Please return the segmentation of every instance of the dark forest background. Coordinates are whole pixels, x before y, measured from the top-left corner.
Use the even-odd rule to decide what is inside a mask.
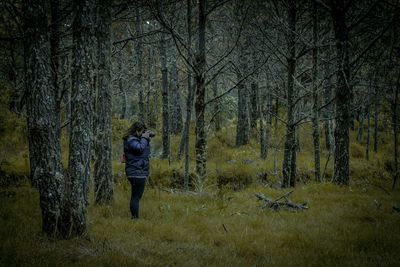
[[[211,243],[218,248],[203,260],[202,256],[186,251],[181,258],[168,255],[166,263],[182,266],[191,261],[196,265],[216,264],[218,256],[233,253],[235,257],[219,259],[223,265],[247,263],[246,258],[255,264],[289,265],[300,254],[304,265],[377,263],[382,252],[387,253],[385,264],[398,264],[399,256],[395,253],[399,237],[390,231],[398,228],[399,196],[398,191],[399,163],[398,154],[400,71],[400,4],[398,0],[267,0],[159,0],[137,1],[87,0],[55,0],[21,1],[1,0],[0,27],[0,134],[0,164],[3,237],[8,241],[1,251],[5,264],[25,264],[14,260],[23,250],[22,239],[33,240],[28,250],[36,265],[43,261],[49,264],[59,264],[58,257],[45,260],[49,251],[36,249],[38,238],[84,242],[83,247],[98,252],[88,258],[75,251],[71,253],[86,264],[95,264],[97,255],[101,265],[107,265],[109,256],[120,264],[162,265],[163,261],[154,260],[153,252],[163,248],[163,242],[189,243],[196,239],[203,250]],[[110,230],[100,253],[101,233],[107,230],[106,222],[128,228],[127,201],[129,194],[123,165],[119,160],[122,149],[122,136],[134,121],[142,121],[157,134],[152,141],[151,173],[143,210],[146,222],[139,222],[138,235],[146,238],[135,242],[136,248],[144,246],[148,249],[142,262],[134,253],[127,257],[119,230]],[[303,245],[291,250],[292,256],[283,261],[290,253],[270,247],[261,250],[251,242],[259,237],[261,242],[275,238],[283,247],[286,241]],[[224,239],[230,232],[226,218],[229,214],[240,218],[243,227],[252,226],[247,240],[238,226],[234,239]],[[256,193],[274,197],[257,197],[266,203],[265,209],[308,210],[303,213],[266,214],[249,199]],[[19,217],[35,226],[33,232],[22,232],[20,240],[12,238],[10,227]],[[308,232],[318,248],[310,246],[305,237],[271,236],[264,227],[272,227],[277,233]],[[219,226],[219,239],[211,234],[199,234],[195,221],[198,212],[204,212],[203,229]],[[185,227],[178,235],[172,229],[178,216]],[[32,207],[23,217],[20,195]],[[59,245],[56,255],[62,256],[70,243]],[[330,235],[339,237],[332,243],[324,243]],[[349,239],[344,228],[354,226]],[[162,225],[153,225],[159,218],[166,219]],[[320,230],[327,222],[337,225]],[[269,218],[285,218],[279,224]],[[313,249],[319,251],[314,257],[310,254]],[[355,217],[340,217],[347,213]]]

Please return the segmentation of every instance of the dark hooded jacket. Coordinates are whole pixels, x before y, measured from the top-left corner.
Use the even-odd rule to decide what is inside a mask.
[[[149,175],[149,167],[150,145],[150,140],[142,137],[140,138],[135,136],[131,136],[124,140],[124,151],[126,160],[125,167],[126,175],[128,179],[137,178],[147,178]]]

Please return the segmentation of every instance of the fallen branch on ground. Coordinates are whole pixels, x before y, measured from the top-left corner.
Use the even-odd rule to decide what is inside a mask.
[[[277,211],[283,208],[289,210],[296,211],[307,210],[308,208],[306,203],[302,204],[299,204],[293,203],[288,197],[294,192],[292,191],[289,192],[280,197],[275,200],[269,198],[262,194],[258,193],[255,194],[258,200],[265,202],[262,208],[267,209],[271,209],[275,211]],[[279,200],[284,199],[284,202]]]

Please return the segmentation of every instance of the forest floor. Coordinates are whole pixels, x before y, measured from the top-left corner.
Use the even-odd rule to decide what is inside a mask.
[[[216,134],[210,134],[208,142],[208,182],[204,185],[202,193],[186,192],[171,189],[182,185],[182,162],[175,157],[180,137],[171,137],[172,156],[171,161],[152,158],[152,185],[148,184],[141,202],[141,220],[131,221],[129,210],[130,187],[124,175],[123,164],[118,162],[121,136],[127,126],[126,122],[113,121],[114,160],[113,165],[115,179],[114,200],[111,206],[97,206],[91,200],[87,212],[89,239],[50,240],[41,233],[41,216],[38,191],[31,187],[27,178],[28,166],[27,141],[20,136],[26,135],[25,122],[20,120],[18,125],[10,118],[7,132],[2,134],[0,176],[0,266],[245,266],[400,266],[400,214],[393,207],[400,208],[400,189],[391,190],[391,149],[390,134],[380,133],[379,153],[371,153],[369,160],[365,159],[365,143],[356,142],[356,132],[352,131],[350,150],[351,178],[349,186],[339,187],[331,184],[332,162],[326,150],[322,149],[321,164],[325,183],[313,183],[312,142],[309,129],[305,128],[301,133],[301,150],[298,155],[298,183],[294,189],[280,189],[280,168],[282,160],[282,139],[284,129],[274,130],[267,160],[259,160],[259,146],[254,136],[250,144],[239,149],[234,146],[235,134],[234,127],[227,127]],[[258,192],[275,199],[292,190],[291,200],[297,203],[307,203],[309,209],[304,211],[275,211],[261,208],[262,204],[254,195]],[[158,136],[152,143],[153,152],[156,157],[159,152],[161,141]],[[66,166],[68,144],[63,137],[63,159]],[[191,150],[191,174],[194,167],[194,154]],[[93,201],[93,191],[89,197]]]
[[[256,199],[255,193],[262,193],[275,199],[289,191],[256,184],[238,192],[212,193],[198,194],[164,190],[148,186],[141,203],[141,219],[137,221],[130,220],[129,207],[130,188],[126,180],[122,180],[115,186],[115,202],[110,206],[89,205],[88,225],[90,236],[88,240],[76,239],[53,242],[40,233],[41,221],[38,192],[25,181],[13,186],[1,189],[0,222],[0,266],[7,266],[344,266],[400,266],[399,244],[400,238],[400,213],[394,211],[393,206],[400,204],[400,191],[386,192],[376,186],[367,185],[348,188],[339,188],[330,183],[298,185],[290,199],[299,203],[307,202],[309,210],[298,212],[264,210]]]

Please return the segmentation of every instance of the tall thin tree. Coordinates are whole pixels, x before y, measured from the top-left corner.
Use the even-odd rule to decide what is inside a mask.
[[[288,108],[287,115],[286,138],[284,148],[284,155],[282,171],[283,177],[282,187],[295,186],[296,172],[296,127],[294,119],[295,108],[294,95],[294,79],[296,64],[296,12],[297,14],[296,5],[296,1],[290,0],[287,13],[288,17],[289,30],[288,31],[288,52],[287,63],[288,67],[287,78],[287,104]]]
[[[198,5],[198,48],[195,57],[195,66],[197,70],[195,74],[196,88],[195,108],[196,118],[196,127],[195,125],[196,139],[195,147],[196,153],[196,170],[198,190],[202,190],[203,183],[206,178],[206,142],[205,119],[205,94],[206,86],[205,88],[206,54],[206,29],[207,13],[206,15],[207,0],[199,0]]]
[[[312,119],[313,137],[314,151],[314,168],[315,179],[318,183],[321,181],[320,166],[320,150],[319,127],[319,109],[318,105],[319,101],[318,86],[318,45],[319,37],[318,39],[319,31],[319,19],[318,14],[319,10],[315,1],[311,0],[312,4],[313,28],[313,40],[312,59],[313,63],[312,72],[312,81],[313,103],[312,110],[313,114]]]
[[[162,157],[165,159],[170,157],[170,131],[169,100],[168,74],[167,63],[166,39],[166,34],[162,32],[160,40],[160,60],[161,64],[162,82],[161,88],[162,90],[162,142],[163,146]]]
[[[335,123],[335,141],[334,164],[334,174],[333,181],[339,185],[347,185],[349,182],[349,132],[351,117],[350,110],[351,98],[349,53],[349,42],[348,29],[346,21],[346,8],[344,0],[330,0],[331,14],[334,27],[337,55],[337,65],[336,69],[337,79],[335,95],[336,112]]]
[[[111,132],[112,128],[111,121],[112,104],[111,97],[111,0],[98,0],[97,38],[98,43],[97,56],[98,63],[97,71],[96,116],[95,126],[94,149],[95,156],[94,167],[95,201],[100,204],[111,202],[113,197],[112,153]]]

